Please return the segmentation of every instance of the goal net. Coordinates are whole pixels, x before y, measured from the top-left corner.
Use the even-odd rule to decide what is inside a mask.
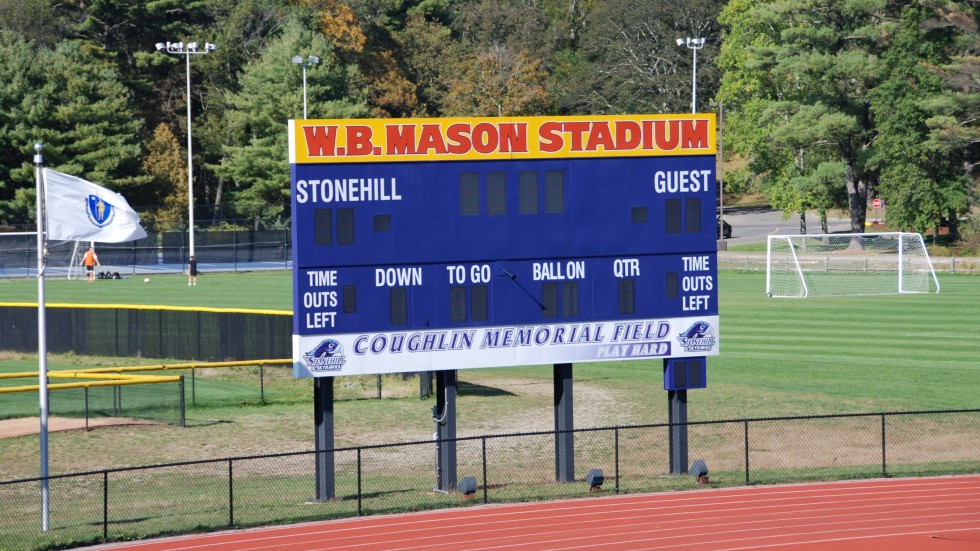
[[[894,232],[890,233],[842,234],[768,236],[766,291],[768,297],[788,297],[795,298],[940,292],[939,283],[920,234]]]
[[[33,232],[14,232],[12,233],[0,233],[0,277],[33,277],[37,275],[37,234]],[[80,262],[80,256],[86,248],[83,243],[75,241],[48,241],[47,246],[47,251],[45,275],[51,277],[84,277]]]

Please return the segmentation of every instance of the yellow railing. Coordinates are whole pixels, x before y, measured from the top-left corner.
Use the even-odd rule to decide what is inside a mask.
[[[48,385],[48,389],[60,389],[120,385],[176,382],[180,380],[180,376],[168,375],[130,375],[126,372],[137,372],[171,370],[272,365],[292,365],[292,359],[274,359],[272,360],[260,360],[217,362],[195,362],[172,364],[160,364],[141,366],[107,367],[72,370],[55,370],[47,372],[49,379],[91,379],[84,382],[62,383],[53,383]],[[39,372],[24,372],[0,373],[0,379],[38,379]],[[39,391],[39,384],[6,387],[0,387],[0,393]]]

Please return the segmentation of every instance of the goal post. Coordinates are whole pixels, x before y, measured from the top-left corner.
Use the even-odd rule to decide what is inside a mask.
[[[796,235],[770,235],[767,241],[766,292],[768,297],[797,298],[835,296],[879,295],[939,292],[940,285],[921,235],[916,233],[889,232],[884,233]]]
[[[0,237],[0,277],[33,277],[37,275],[37,234],[33,232],[1,232]],[[45,274],[50,277],[65,276],[71,279],[73,275],[78,276],[81,272],[79,252],[84,250],[84,244],[76,241],[66,241],[54,240],[45,242],[47,247],[45,266]]]

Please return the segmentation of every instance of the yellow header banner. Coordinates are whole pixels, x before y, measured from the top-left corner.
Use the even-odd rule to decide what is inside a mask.
[[[321,163],[370,163],[377,162],[507,160],[531,159],[707,155],[716,153],[715,114],[698,114],[577,116],[571,117],[396,119],[357,119],[289,120],[290,154],[290,164]]]

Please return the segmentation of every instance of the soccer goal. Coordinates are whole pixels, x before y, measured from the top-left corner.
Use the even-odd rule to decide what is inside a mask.
[[[939,292],[939,283],[920,234],[892,232],[888,233],[801,235],[773,235],[768,237],[767,256],[766,289],[767,296],[796,298],[838,296],[875,295]]]
[[[11,232],[9,233],[0,233],[0,277],[33,277],[37,275],[37,234],[33,232]],[[45,272],[46,276],[75,277],[85,277],[80,264],[80,256],[85,248],[85,244],[77,241],[48,241],[47,246],[46,265]]]

